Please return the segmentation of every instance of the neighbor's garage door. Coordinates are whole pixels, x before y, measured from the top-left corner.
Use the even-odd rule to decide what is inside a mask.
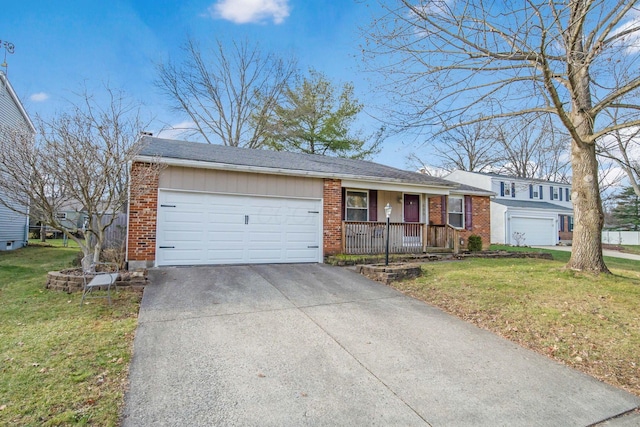
[[[511,217],[511,244],[517,244],[516,240],[512,237],[514,232],[519,232],[524,233],[524,241],[520,242],[521,245],[528,245],[526,246],[539,245],[544,246],[557,244],[557,238],[558,238],[555,226],[555,220],[551,218],[514,217]]]
[[[156,260],[158,265],[187,265],[210,264],[317,262],[320,258],[320,200],[296,199],[193,193],[161,190],[159,195]]]

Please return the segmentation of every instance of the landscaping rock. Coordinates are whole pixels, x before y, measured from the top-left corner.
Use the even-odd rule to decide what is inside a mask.
[[[387,284],[392,282],[406,279],[419,277],[422,273],[422,270],[420,264],[394,264],[386,266],[384,265],[375,264],[373,265],[360,265],[356,266],[356,271],[368,278],[377,281]]]
[[[46,289],[70,293],[83,291],[84,283],[82,273],[78,270],[64,270],[59,272],[54,271],[47,274],[47,281],[45,285]],[[120,275],[118,279],[114,284],[118,287],[136,287],[138,288],[146,286],[148,282],[148,276],[146,268],[145,270],[127,271],[120,271]]]

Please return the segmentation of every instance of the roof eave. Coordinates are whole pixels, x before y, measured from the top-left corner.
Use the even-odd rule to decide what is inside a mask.
[[[409,181],[393,178],[385,178],[366,176],[362,175],[330,173],[293,169],[277,168],[256,166],[242,165],[226,163],[181,159],[166,157],[158,157],[143,155],[134,156],[134,161],[149,163],[154,163],[158,162],[170,166],[185,167],[255,173],[266,173],[276,175],[298,176],[300,177],[319,178],[345,179],[372,182],[396,183],[413,186],[427,187],[447,189],[457,188],[458,184],[452,182],[451,185],[430,183],[424,183]]]
[[[0,72],[0,77],[3,81],[7,89],[15,104],[18,108],[23,117],[29,125],[31,131],[35,134],[36,130],[34,125],[25,109],[24,108],[21,102],[8,79],[4,73]]]

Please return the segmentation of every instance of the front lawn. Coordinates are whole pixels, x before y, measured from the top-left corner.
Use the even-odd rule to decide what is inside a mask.
[[[593,276],[562,270],[568,258],[569,252],[552,251],[554,261],[534,259],[470,259],[454,262],[431,263],[423,265],[423,277],[393,284],[400,290],[513,341],[582,371],[610,384],[621,387],[640,396],[640,315],[638,309],[640,301],[640,262],[620,259],[604,258],[614,275]]]
[[[46,272],[68,267],[78,252],[77,248],[52,247],[35,245],[9,252],[0,252],[0,380],[0,425],[87,425],[116,426],[122,406],[141,292],[119,290],[115,296],[113,306],[109,306],[106,299],[94,299],[80,308],[80,293],[70,294],[45,290]]]

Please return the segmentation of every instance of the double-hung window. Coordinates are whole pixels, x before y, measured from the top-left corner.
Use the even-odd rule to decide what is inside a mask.
[[[346,201],[345,205],[346,213],[346,221],[368,221],[368,192],[366,191],[346,190]]]
[[[464,198],[456,196],[449,196],[448,201],[448,224],[456,228],[463,228],[465,223],[464,220]]]

